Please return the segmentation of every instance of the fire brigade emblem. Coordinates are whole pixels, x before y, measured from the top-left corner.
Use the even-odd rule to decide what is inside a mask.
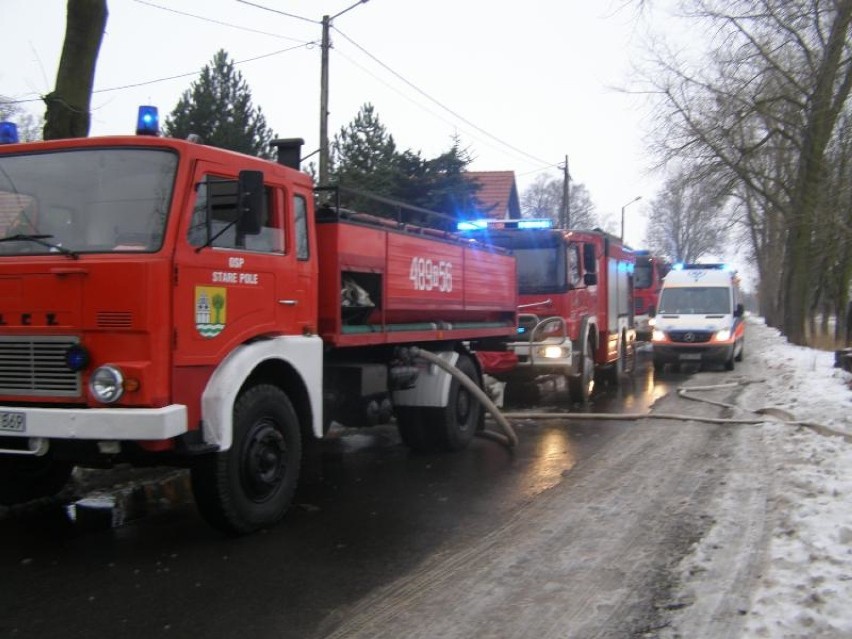
[[[216,337],[225,328],[226,322],[227,300],[227,289],[222,287],[214,287],[196,286],[195,291],[195,321],[196,329],[202,337],[209,338]]]

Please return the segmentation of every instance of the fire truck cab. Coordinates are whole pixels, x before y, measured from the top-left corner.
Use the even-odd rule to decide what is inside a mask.
[[[650,341],[652,330],[649,321],[656,309],[663,280],[671,269],[671,263],[663,257],[652,255],[648,250],[635,250],[634,293],[637,339],[641,341]]]
[[[513,367],[495,364],[489,371],[495,377],[507,383],[506,394],[520,398],[536,398],[539,381],[546,376],[565,379],[570,399],[575,402],[588,402],[597,379],[616,383],[635,367],[636,332],[634,327],[633,298],[634,254],[618,238],[600,230],[564,230],[552,228],[551,220],[521,219],[517,220],[489,220],[462,223],[459,228],[469,235],[511,250],[517,260],[519,304],[519,322],[516,339],[508,345],[508,353],[515,359]]]

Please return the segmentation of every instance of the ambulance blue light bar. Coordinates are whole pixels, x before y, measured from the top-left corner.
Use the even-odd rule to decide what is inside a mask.
[[[457,223],[457,231],[493,230],[516,229],[522,230],[543,229],[549,229],[553,228],[553,220],[548,218],[541,219],[483,219],[462,221]]]
[[[136,135],[142,135],[159,136],[159,119],[157,106],[145,106],[140,106],[138,112]]]
[[[723,263],[677,263],[673,265],[672,270],[697,270],[701,269],[706,270],[722,270],[731,271],[735,270],[728,265]]]
[[[2,121],[0,124],[0,144],[13,144],[19,142],[19,138],[17,126],[15,123],[7,121]]]

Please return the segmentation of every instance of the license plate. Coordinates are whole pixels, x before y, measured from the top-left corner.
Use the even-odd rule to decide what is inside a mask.
[[[21,433],[26,431],[26,417],[25,413],[20,412],[0,411],[0,432],[17,432]]]
[[[696,361],[701,359],[701,353],[686,353],[684,354],[680,354],[679,357],[680,360],[692,361]]]

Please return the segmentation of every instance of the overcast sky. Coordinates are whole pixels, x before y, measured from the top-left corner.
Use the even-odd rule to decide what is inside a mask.
[[[448,149],[457,134],[475,158],[471,170],[514,170],[522,191],[543,171],[557,178],[566,154],[574,181],[586,184],[602,218],[610,217],[611,229],[618,233],[622,206],[640,195],[642,199],[626,208],[626,240],[635,247],[642,247],[645,209],[659,187],[659,178],[648,174],[651,161],[643,139],[648,126],[643,99],[612,89],[630,83],[631,61],[641,54],[650,16],[637,17],[636,3],[625,0],[525,0],[519,3],[496,0],[368,0],[333,20],[330,68],[330,135],[351,121],[362,104],[370,101],[401,149],[413,149],[430,158]],[[163,120],[217,50],[223,47],[236,62],[273,131],[280,137],[304,137],[306,154],[318,148],[321,18],[348,10],[354,0],[108,0],[110,14],[96,72],[91,135],[133,133],[138,104],[158,105]],[[6,28],[0,43],[0,94],[15,100],[34,100],[23,105],[36,114],[44,111],[38,97],[53,89],[65,28],[65,0],[1,0],[0,19]],[[652,4],[660,12],[663,1]]]

